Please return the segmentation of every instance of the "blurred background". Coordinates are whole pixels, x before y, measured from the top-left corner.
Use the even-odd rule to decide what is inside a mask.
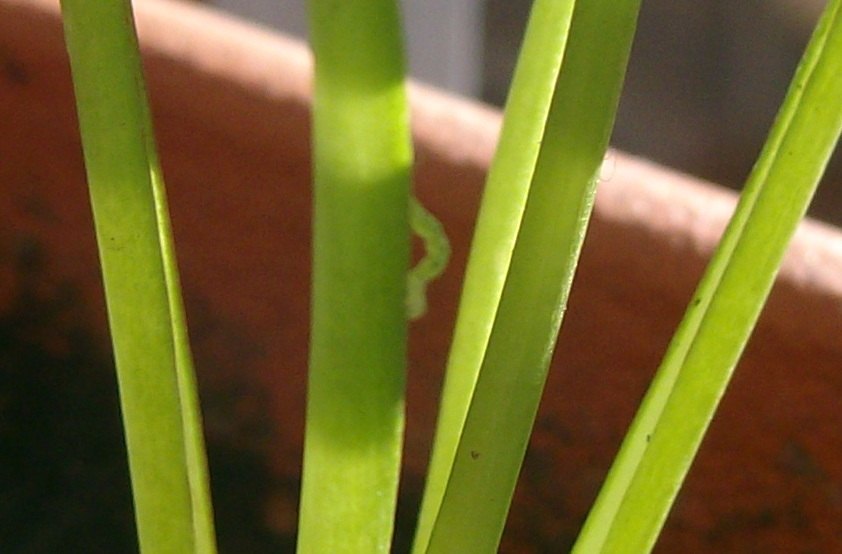
[[[806,43],[826,0],[684,0],[644,0],[636,39],[613,140],[616,147],[733,188],[740,188],[756,157]],[[532,0],[403,0],[411,71],[419,80],[502,107],[504,101]],[[212,4],[250,19],[305,38],[306,34],[306,0],[206,0]],[[810,213],[827,221],[842,225],[842,165],[837,154]]]

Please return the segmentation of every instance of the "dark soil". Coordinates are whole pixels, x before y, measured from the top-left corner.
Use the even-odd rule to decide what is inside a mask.
[[[137,551],[125,452],[123,445],[115,376],[108,352],[93,340],[84,312],[71,286],[54,282],[43,273],[39,250],[31,244],[22,244],[10,256],[13,263],[4,263],[2,270],[12,268],[11,291],[0,291],[9,301],[0,306],[0,523],[0,552],[8,554],[68,554],[129,553]],[[260,452],[210,439],[209,453],[221,553],[273,553],[293,551],[294,535],[268,529],[265,508],[270,490],[292,489],[285,492],[294,496],[297,483],[273,484]]]

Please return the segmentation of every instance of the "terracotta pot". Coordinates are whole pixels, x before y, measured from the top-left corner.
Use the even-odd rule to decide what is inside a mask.
[[[193,5],[144,0],[136,6],[194,343],[212,439],[259,451],[271,465],[273,476],[262,517],[278,532],[292,533],[302,436],[308,315],[310,187],[308,135],[310,59],[304,45]],[[734,203],[734,194],[617,152],[610,155],[560,343],[504,539],[504,552],[557,552],[569,547]],[[837,425],[842,412],[842,233],[808,221],[801,226],[761,322],[660,541],[659,552],[842,552],[842,426]],[[63,283],[75,290],[88,333],[104,348],[107,343],[100,285],[69,78],[57,6],[52,0],[1,0],[0,15],[0,202],[2,261],[0,300],[8,307],[22,288],[12,253],[37,245],[43,253],[40,267],[50,284]],[[436,411],[436,402],[474,217],[500,123],[497,111],[413,84],[414,127],[418,149],[417,192],[443,222],[453,242],[454,257],[446,276],[430,289],[430,314],[412,326],[406,454],[408,522],[420,487]]]

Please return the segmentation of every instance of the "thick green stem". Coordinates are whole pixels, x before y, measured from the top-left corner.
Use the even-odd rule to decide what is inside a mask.
[[[313,129],[315,196],[312,325],[302,499],[299,534],[299,553],[387,553],[390,546],[396,500],[403,430],[407,319],[405,300],[410,241],[408,215],[412,156],[399,19],[394,0],[313,0],[310,4],[311,37],[316,66]]]

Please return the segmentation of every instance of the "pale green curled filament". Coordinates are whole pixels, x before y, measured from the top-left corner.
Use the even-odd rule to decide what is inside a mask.
[[[415,197],[411,197],[410,204],[410,224],[413,232],[423,240],[425,249],[425,255],[414,267],[409,270],[407,278],[407,295],[406,302],[408,319],[413,320],[420,318],[426,313],[427,309],[426,289],[429,282],[439,277],[447,266],[451,251],[449,241],[442,225]]]

